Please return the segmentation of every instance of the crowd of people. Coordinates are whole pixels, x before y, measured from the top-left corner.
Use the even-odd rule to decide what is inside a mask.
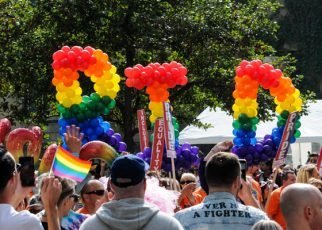
[[[245,170],[246,178],[242,178],[242,170],[240,161],[236,155],[230,152],[232,146],[231,142],[227,141],[216,144],[207,155],[202,156],[198,169],[192,169],[188,172],[181,172],[176,180],[169,178],[164,174],[150,170],[147,163],[133,154],[125,153],[115,159],[112,165],[108,167],[101,161],[93,166],[91,172],[81,184],[70,179],[55,177],[48,174],[39,175],[35,173],[36,181],[35,186],[22,186],[20,175],[20,166],[4,146],[0,146],[0,229],[8,230],[23,229],[47,229],[51,230],[64,229],[98,230],[103,229],[127,229],[131,230],[144,229],[160,230],[173,229],[252,229],[257,230],[261,229],[316,230],[322,229],[322,185],[321,176],[316,166],[316,154],[310,156],[307,163],[296,170],[287,165],[276,169],[272,169],[272,162],[263,162],[258,165],[249,165]],[[73,132],[67,133],[69,149],[77,153],[81,142],[81,135],[72,126]]]

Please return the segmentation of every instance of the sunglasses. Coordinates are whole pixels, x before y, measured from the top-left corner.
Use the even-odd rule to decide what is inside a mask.
[[[180,184],[187,184],[194,183],[196,181],[188,180],[186,181],[180,181]]]
[[[74,199],[74,202],[78,202],[79,200],[79,196],[76,194],[71,194],[69,197]]]
[[[94,194],[98,196],[103,196],[105,192],[105,190],[96,190],[88,192],[84,193],[86,194]]]

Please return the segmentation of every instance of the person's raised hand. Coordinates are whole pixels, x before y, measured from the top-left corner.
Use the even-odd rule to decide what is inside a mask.
[[[261,207],[260,203],[257,199],[257,198],[253,196],[252,190],[252,186],[248,179],[247,178],[245,182],[245,180],[241,179],[241,185],[242,185],[238,192],[238,197],[246,204],[244,205],[248,205],[261,209]]]
[[[212,156],[219,152],[226,152],[230,151],[233,146],[233,143],[230,141],[222,141],[224,142],[220,142],[213,147],[208,154],[204,157],[204,161],[208,161]]]
[[[72,153],[79,153],[81,148],[82,142],[84,135],[83,133],[80,133],[80,128],[74,125],[70,126],[67,126],[66,129],[66,133],[64,133],[65,140],[67,145],[69,149]]]
[[[50,176],[42,179],[41,194],[41,199],[45,209],[50,209],[57,206],[57,203],[61,194],[62,188],[60,181],[56,178],[52,176]]]

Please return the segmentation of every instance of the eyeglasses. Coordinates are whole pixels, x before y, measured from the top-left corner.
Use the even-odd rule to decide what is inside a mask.
[[[94,194],[98,196],[103,196],[105,192],[105,190],[96,190],[88,192],[84,193],[86,194]]]
[[[68,197],[75,199],[74,200],[75,203],[79,201],[79,196],[76,194],[72,194]]]
[[[186,181],[180,181],[180,184],[187,184],[194,183],[196,181],[188,180]]]

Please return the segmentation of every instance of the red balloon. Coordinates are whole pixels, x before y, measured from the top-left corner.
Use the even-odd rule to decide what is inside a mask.
[[[61,50],[57,51],[53,54],[52,58],[53,56],[53,60],[57,61],[60,60],[65,57],[66,54]]]
[[[69,46],[63,46],[61,50],[66,53],[67,53],[71,50]]]
[[[82,53],[83,50],[82,47],[78,46],[73,46],[72,49],[73,52],[78,55]]]
[[[131,70],[134,70],[130,67],[127,67],[124,71],[125,76],[129,78],[133,77],[133,71]]]
[[[93,54],[94,50],[95,49],[90,46],[88,46],[83,49],[87,51],[90,53],[91,56]]]

